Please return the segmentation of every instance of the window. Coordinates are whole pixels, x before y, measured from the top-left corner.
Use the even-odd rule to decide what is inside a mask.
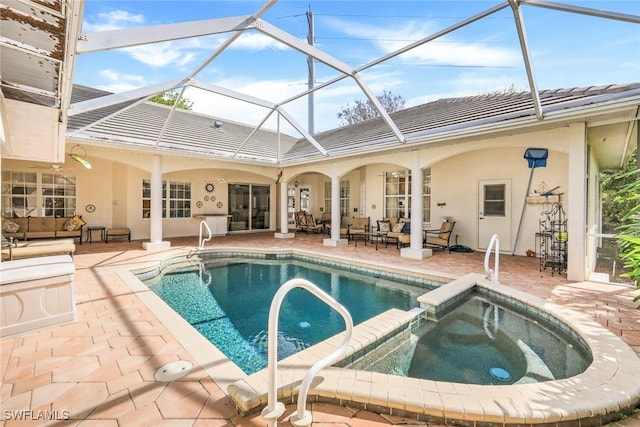
[[[191,218],[191,183],[187,182],[179,182],[169,181],[168,187],[166,181],[162,182],[162,218]],[[150,218],[151,214],[151,181],[148,179],[143,179],[142,188],[142,214],[143,218]]]
[[[331,181],[325,181],[324,184],[324,201],[323,205],[324,209],[324,212],[331,213]]]
[[[410,170],[400,170],[402,171],[385,172],[384,197],[385,203],[384,216],[395,218],[410,217],[411,209],[411,175]],[[431,215],[431,176],[430,167],[423,169],[423,221],[429,222]]]
[[[385,175],[385,217],[397,218],[410,217],[411,189],[411,178],[410,171],[405,170],[400,171],[386,172]]]
[[[191,184],[184,182],[170,182],[169,187],[169,218],[191,218]]]
[[[431,222],[431,173],[430,168],[424,168],[423,171],[423,222]]]
[[[76,214],[76,179],[75,175],[56,173],[9,171],[2,171],[2,199],[3,217],[23,217],[30,216],[53,217],[69,217]]]
[[[341,181],[340,182],[340,213],[342,217],[350,217],[350,181],[348,180]]]
[[[497,184],[493,185],[485,185],[484,188],[485,193],[484,198],[484,216],[493,216],[504,217],[506,214],[506,205],[505,200],[506,186],[503,184]]]
[[[340,214],[342,217],[346,216],[350,216],[350,180],[340,180]],[[331,206],[331,181],[324,181],[324,212],[328,213],[332,213]]]
[[[76,211],[76,181],[75,176],[71,175],[56,174],[50,173],[42,173],[42,188],[44,212],[42,216],[51,217],[70,217],[74,215]]]

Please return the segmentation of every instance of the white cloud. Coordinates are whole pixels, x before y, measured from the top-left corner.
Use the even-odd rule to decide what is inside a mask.
[[[105,80],[104,84],[99,85],[99,89],[117,93],[135,89],[145,86],[146,82],[143,76],[122,73],[111,69],[104,69],[99,72],[100,76]]]
[[[88,19],[83,22],[83,32],[95,32],[112,30],[125,28],[131,26],[131,24],[144,24],[145,20],[144,15],[138,14],[132,14],[123,10],[112,10],[114,11],[98,13],[96,22],[92,22]]]
[[[420,61],[426,64],[444,64],[458,66],[509,67],[520,62],[520,55],[519,50],[490,44],[482,40],[472,43],[457,41],[448,36],[444,36],[412,49],[397,58],[406,61]],[[421,22],[411,21],[405,22],[402,26],[385,28],[378,26],[372,26],[337,20],[333,20],[331,26],[351,37],[370,39],[372,44],[377,47],[381,56],[398,50],[435,32],[428,21]]]
[[[253,50],[255,51],[260,50],[270,49],[283,50],[287,49],[287,46],[261,33],[253,31],[246,31],[231,44],[230,49]]]
[[[165,67],[170,66],[178,69],[182,69],[189,64],[192,63],[197,56],[200,49],[198,40],[179,40],[132,47],[124,49],[123,50],[135,60],[152,67]]]

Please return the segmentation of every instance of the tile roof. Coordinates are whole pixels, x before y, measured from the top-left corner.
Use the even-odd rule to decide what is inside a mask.
[[[170,113],[170,107],[149,102],[131,101],[73,116],[69,120],[68,132],[78,137],[118,144],[151,148],[156,147],[178,153],[237,159],[268,164],[307,161],[325,158],[309,141],[282,134],[279,139],[275,131],[261,129],[254,132],[253,126],[183,110],[177,110],[161,136],[162,130]],[[519,92],[441,99],[393,113],[391,117],[409,144],[423,142],[431,138],[443,138],[456,131],[470,131],[484,127],[498,126],[525,120],[536,121],[534,103],[529,92]],[[314,135],[316,141],[332,155],[344,155],[365,150],[378,150],[403,145],[380,117]],[[567,114],[580,108],[598,105],[603,102],[628,97],[640,102],[640,83],[541,91],[539,95],[544,117],[560,113]],[[76,85],[73,92],[73,102],[104,96],[107,92]],[[216,120],[224,124],[220,127],[212,126]]]
[[[500,123],[512,120],[526,118],[535,119],[534,103],[529,92],[518,92],[442,99],[395,112],[390,115],[400,130],[409,142],[432,135],[443,135],[448,131]],[[377,117],[357,124],[335,129],[315,135],[316,140],[332,154],[374,145],[378,149],[399,144],[392,131],[381,118]],[[630,84],[540,91],[540,96],[543,112],[549,113],[560,110],[591,105],[618,94],[626,96],[640,96],[640,83]],[[300,140],[287,154],[288,159],[316,155],[314,147],[306,141]]]
[[[133,100],[76,115],[69,118],[67,133],[74,136],[118,144],[151,148],[157,147],[178,153],[211,156],[234,157],[248,161],[274,163],[281,159],[283,154],[294,144],[295,138],[285,134],[277,135],[275,131],[259,129],[252,135],[255,127],[186,110],[177,110],[162,133],[172,108],[165,105],[137,100]],[[111,93],[75,84],[71,102],[77,102],[104,96]],[[220,122],[223,126],[215,126],[214,122]]]

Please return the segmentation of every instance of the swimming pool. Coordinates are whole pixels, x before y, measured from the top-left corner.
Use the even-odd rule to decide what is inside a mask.
[[[477,274],[469,274],[459,278],[393,263],[376,263],[333,256],[326,252],[274,248],[266,250],[233,247],[210,249],[204,253],[192,250],[179,254],[159,255],[156,261],[118,270],[118,274],[127,285],[175,337],[189,354],[227,394],[241,415],[253,413],[266,405],[267,397],[266,369],[250,375],[244,374],[209,342],[172,310],[139,280],[160,275],[167,267],[214,257],[233,257],[244,256],[265,259],[296,257],[311,259],[328,266],[348,262],[348,269],[355,271],[372,271],[384,278],[409,277],[417,282],[431,281],[442,286],[418,298],[427,316],[437,315],[459,296],[470,290],[490,294],[500,301],[504,300],[553,323],[584,340],[594,360],[583,373],[566,379],[503,386],[463,384],[414,378],[341,367],[387,341],[386,337],[410,332],[420,315],[412,311],[391,309],[354,327],[350,349],[337,364],[321,370],[309,395],[309,401],[327,402],[439,424],[471,425],[475,424],[509,426],[532,425],[573,425],[578,422],[594,425],[604,425],[633,410],[639,402],[640,388],[637,378],[640,373],[639,357],[620,339],[585,315],[507,286],[494,284]],[[278,365],[282,380],[280,400],[295,399],[297,388],[308,367],[334,350],[341,342],[341,334],[303,350],[280,361]]]
[[[150,289],[158,295],[171,307],[242,369],[248,375],[267,367],[267,337],[268,311],[272,299],[281,284],[294,277],[306,278],[331,295],[348,309],[356,325],[391,308],[406,310],[417,307],[417,297],[427,289],[398,279],[394,281],[341,269],[336,266],[332,268],[294,259],[280,260],[243,260],[223,258],[165,272],[148,283]],[[280,328],[278,338],[278,352],[280,359],[284,358],[343,331],[345,327],[343,319],[324,303],[302,289],[295,289],[285,298],[280,317]]]

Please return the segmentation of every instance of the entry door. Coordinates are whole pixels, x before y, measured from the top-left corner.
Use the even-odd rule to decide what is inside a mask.
[[[499,239],[500,251],[511,251],[511,195],[510,180],[484,180],[479,182],[478,231],[478,248],[481,250],[486,250],[494,233],[498,235]]]

